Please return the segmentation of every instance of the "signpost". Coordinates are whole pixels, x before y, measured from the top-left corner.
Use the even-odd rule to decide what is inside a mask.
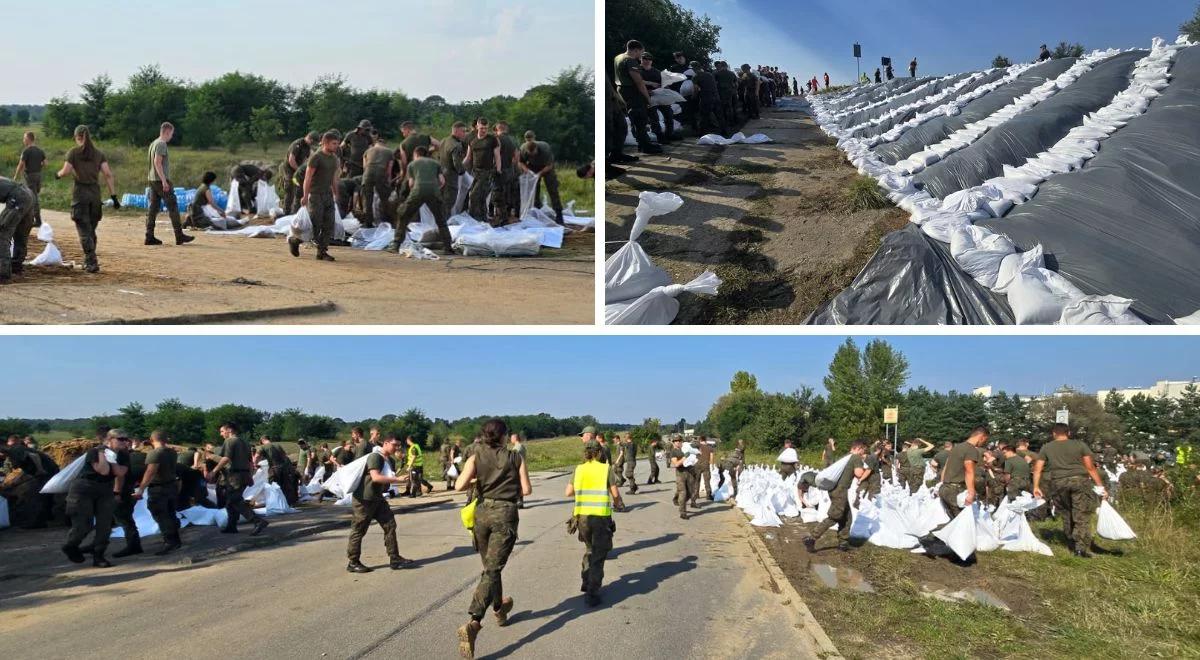
[[[883,421],[885,425],[885,438],[889,425],[891,428],[893,443],[893,453],[895,454],[898,450],[898,407],[884,408],[883,415]]]
[[[856,42],[853,46],[853,52],[856,59],[856,70],[858,74],[856,78],[856,85],[861,83],[861,45]]]
[[[1068,409],[1064,408],[1056,411],[1056,423],[1069,424],[1069,413]]]

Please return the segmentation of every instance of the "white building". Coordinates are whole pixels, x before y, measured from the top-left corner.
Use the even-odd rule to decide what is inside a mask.
[[[975,396],[981,396],[979,397],[989,398],[993,396],[993,390],[992,386],[988,385],[977,387],[972,390],[972,394]]]
[[[1178,400],[1182,395],[1185,388],[1196,383],[1196,379],[1172,381],[1168,380],[1157,381],[1152,387],[1135,387],[1098,390],[1096,397],[1102,405],[1110,392],[1115,391],[1127,401],[1138,393],[1150,398],[1165,397],[1172,400]]]

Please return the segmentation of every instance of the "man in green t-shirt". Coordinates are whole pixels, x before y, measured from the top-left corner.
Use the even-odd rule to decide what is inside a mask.
[[[444,217],[449,218],[455,214],[455,206],[458,200],[460,182],[460,178],[466,171],[464,160],[467,148],[465,143],[467,129],[466,124],[459,122],[454,122],[451,134],[442,140],[437,151],[439,163],[442,165],[443,173],[446,178],[446,185],[442,191],[442,210]]]
[[[1068,546],[1074,555],[1085,558],[1091,556],[1092,538],[1092,519],[1100,501],[1095,488],[1099,488],[1100,498],[1107,498],[1107,493],[1095,463],[1093,453],[1085,443],[1071,438],[1069,427],[1065,424],[1057,423],[1051,429],[1052,441],[1043,445],[1033,466],[1033,493],[1035,497],[1043,497],[1042,484],[1048,480],[1052,487],[1053,504],[1063,520],[1063,530],[1068,540]]]
[[[475,219],[482,222],[489,222],[487,210],[487,195],[492,192],[494,182],[501,169],[501,145],[496,136],[490,133],[488,119],[479,116],[475,121],[475,133],[471,135],[468,142],[467,159],[470,163],[473,181],[469,190],[469,214]]]
[[[378,197],[382,220],[391,223],[395,221],[392,212],[393,207],[390,201],[391,183],[394,161],[392,149],[386,146],[384,136],[376,134],[374,144],[365,153],[363,159],[363,174],[361,190],[364,227],[374,227],[376,222],[375,199]]]
[[[404,121],[401,125],[402,141],[395,154],[399,167],[396,171],[401,176],[407,173],[408,167],[416,158],[415,152],[418,147],[425,147],[427,152],[431,153],[440,146],[439,142],[426,134],[419,132],[415,123],[411,121]],[[411,191],[406,177],[400,179],[399,194],[399,201],[405,200]]]
[[[676,469],[676,491],[674,499],[674,503],[678,506],[680,518],[684,520],[688,520],[687,505],[695,499],[696,486],[698,486],[693,477],[695,470],[695,466],[684,466],[686,456],[682,448],[683,438],[679,435],[674,435],[671,440],[671,448],[667,454],[669,467]]]
[[[159,137],[151,143],[148,150],[149,169],[147,179],[150,190],[148,201],[148,212],[145,224],[145,245],[150,246],[162,245],[162,241],[155,237],[155,228],[160,202],[164,205],[169,215],[174,232],[176,244],[180,245],[193,241],[195,237],[184,235],[176,196],[170,180],[168,145],[174,134],[174,127],[169,121],[161,124]]]
[[[835,486],[829,492],[831,502],[825,520],[819,523],[810,535],[804,538],[803,542],[808,552],[815,552],[816,541],[834,525],[838,525],[837,536],[839,540],[838,549],[842,551],[848,551],[852,516],[849,500],[849,492],[855,478],[865,482],[872,471],[864,463],[868,445],[866,441],[860,439],[853,442],[850,448],[850,458],[843,470]]]
[[[289,145],[284,161],[281,166],[282,178],[284,186],[284,194],[283,207],[284,215],[291,215],[299,211],[296,205],[298,198],[297,194],[298,186],[295,180],[295,173],[308,161],[313,149],[318,143],[320,139],[320,134],[312,130],[305,137],[297,139]]]
[[[450,233],[443,212],[441,190],[447,181],[438,162],[428,156],[428,149],[422,146],[415,149],[413,161],[407,167],[407,184],[410,191],[401,210],[395,227],[393,240],[385,249],[396,254],[404,240],[408,224],[416,217],[422,205],[426,206],[434,217],[442,247],[443,255],[454,255]]]
[[[267,520],[257,515],[244,499],[243,494],[246,488],[251,485],[254,468],[251,462],[251,446],[238,436],[236,424],[226,423],[220,427],[220,433],[224,441],[218,453],[220,458],[207,477],[211,483],[220,479],[220,486],[224,492],[224,501],[227,514],[227,523],[221,533],[236,533],[239,520],[243,517],[255,525],[249,536],[256,536],[262,533],[269,524]]]
[[[1031,469],[1030,464],[1022,456],[1018,455],[1015,448],[1011,445],[1004,445],[1001,450],[1004,457],[1003,470],[1008,476],[1008,482],[1006,486],[1006,494],[1010,500],[1018,497],[1022,491],[1032,492]]]
[[[562,209],[563,208],[559,193],[559,184],[555,170],[555,159],[550,145],[546,142],[537,140],[534,131],[527,131],[524,135],[525,142],[520,149],[519,157],[519,163],[522,173],[530,172],[538,176],[537,185],[533,193],[533,207],[541,208],[540,192],[543,184],[545,185],[556,220],[560,225],[564,223]]]
[[[23,174],[27,186],[34,195],[34,227],[41,227],[40,202],[40,194],[42,186],[42,178],[46,157],[44,151],[37,146],[34,132],[26,131],[23,136],[23,143],[24,147],[20,155],[17,167],[13,179],[18,179]]]
[[[176,452],[166,444],[164,431],[157,429],[151,433],[150,438],[153,447],[145,459],[145,471],[133,497],[140,500],[145,492],[149,495],[147,503],[148,509],[158,525],[164,541],[164,547],[154,554],[161,556],[181,547],[180,527],[178,518],[176,514],[178,506],[178,488],[176,476],[177,458]]]
[[[373,520],[379,524],[383,531],[385,547],[389,557],[389,567],[395,571],[413,566],[412,561],[399,555],[395,519],[389,504],[383,495],[391,486],[406,483],[406,479],[395,475],[395,456],[399,442],[395,434],[389,434],[383,442],[378,452],[373,452],[368,455],[362,476],[352,495],[352,522],[347,551],[348,560],[347,571],[354,573],[365,573],[373,570],[360,562],[362,540]],[[385,475],[385,466],[392,475]]]
[[[982,454],[979,448],[987,442],[990,433],[986,427],[980,426],[972,430],[966,441],[953,446],[946,458],[941,473],[942,484],[939,490],[939,497],[947,514],[951,520],[966,506],[970,506],[979,498],[982,487],[982,471],[979,467],[982,461]],[[965,502],[960,506],[957,501],[958,495],[966,491]]]
[[[337,154],[339,134],[335,131],[328,131],[322,137],[321,148],[309,158],[303,185],[301,205],[307,207],[313,230],[313,238],[317,245],[316,260],[336,261],[327,251],[333,236],[335,221],[334,201],[337,194],[340,164]],[[294,257],[299,257],[299,238],[289,238],[289,248]],[[358,163],[361,170],[361,154]]]
[[[492,202],[499,225],[506,223],[510,219],[519,215],[520,194],[516,171],[516,165],[518,153],[518,145],[516,141],[509,133],[509,127],[506,121],[501,120],[495,124],[495,134],[500,146],[500,171],[498,175]]]
[[[914,438],[908,443],[908,447],[904,452],[904,468],[902,472],[902,476],[906,482],[911,493],[916,493],[924,483],[925,463],[925,456],[934,446],[929,442],[921,438]]]
[[[614,58],[614,73],[617,90],[625,104],[632,127],[632,131],[640,152],[650,154],[662,153],[662,147],[651,143],[648,131],[648,114],[651,98],[641,75],[640,60],[645,51],[643,44],[636,40],[631,40],[626,43],[626,51]]]
[[[362,119],[355,129],[346,134],[339,150],[335,144],[334,155],[340,156],[340,162],[344,162],[345,166],[344,177],[349,178],[363,175],[363,157],[365,153],[373,144],[373,139],[371,133],[373,129],[372,123],[366,119]]]

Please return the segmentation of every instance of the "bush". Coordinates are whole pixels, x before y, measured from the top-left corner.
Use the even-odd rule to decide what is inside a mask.
[[[860,175],[852,181],[846,193],[848,203],[852,211],[887,208],[893,204],[884,196],[876,182],[869,177]]]
[[[1006,57],[1002,55],[997,55],[992,62],[992,68],[1003,68],[1011,66],[1011,61]]]

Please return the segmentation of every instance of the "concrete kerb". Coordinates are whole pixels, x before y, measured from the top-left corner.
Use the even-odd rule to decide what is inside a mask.
[[[225,323],[243,321],[252,321],[284,316],[315,315],[337,311],[337,305],[331,301],[324,301],[317,304],[239,311],[191,314],[134,319],[107,319],[87,322],[82,325],[187,325],[213,323]]]
[[[774,559],[754,528],[750,524],[746,515],[731,505],[734,514],[760,564],[766,573],[774,591],[781,596],[781,605],[794,607],[800,618],[801,633],[807,637],[810,647],[816,650],[817,657],[833,659],[842,657],[822,627],[816,620],[807,606]]]

